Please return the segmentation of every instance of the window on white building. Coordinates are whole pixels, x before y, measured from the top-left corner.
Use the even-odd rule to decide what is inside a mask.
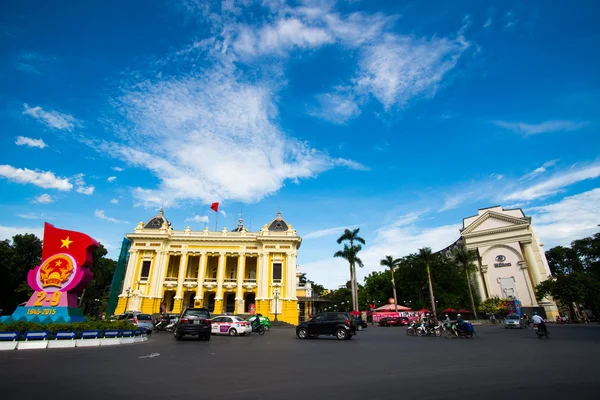
[[[282,264],[280,263],[274,263],[273,266],[273,282],[281,282],[282,278]]]

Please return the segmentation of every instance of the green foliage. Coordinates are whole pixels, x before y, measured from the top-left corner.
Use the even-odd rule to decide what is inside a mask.
[[[501,316],[507,314],[507,303],[508,299],[501,299],[496,297],[492,297],[485,300],[479,305],[479,311],[489,315],[499,315]]]
[[[27,331],[49,331],[52,339],[55,332],[60,331],[75,331],[80,332],[83,330],[108,330],[117,329],[121,330],[136,329],[134,325],[128,321],[93,321],[89,321],[73,323],[59,323],[43,324],[31,322],[21,321],[4,324],[0,323],[0,332],[8,332],[12,331],[21,332],[22,336]]]
[[[90,269],[94,276],[92,281],[85,290],[82,295],[83,299],[82,304],[85,314],[98,317],[106,308],[107,304],[106,299],[108,292],[117,263],[111,259],[105,258],[107,251],[102,244],[93,252],[93,261]]]

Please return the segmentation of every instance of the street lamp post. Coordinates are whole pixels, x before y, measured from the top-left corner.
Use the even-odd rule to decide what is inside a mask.
[[[131,289],[130,287],[126,289],[126,301],[125,310],[123,311],[127,312],[129,299],[130,297]]]
[[[274,294],[275,304],[274,321],[274,325],[277,325],[278,319],[278,308],[279,290],[277,289],[275,289]]]

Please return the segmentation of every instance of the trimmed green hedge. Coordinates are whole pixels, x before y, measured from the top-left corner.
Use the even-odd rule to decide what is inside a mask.
[[[0,332],[9,332],[11,331],[20,332],[22,337],[26,331],[49,331],[52,339],[55,332],[60,331],[75,331],[80,332],[83,330],[110,330],[114,329],[123,330],[137,329],[134,325],[128,321],[91,321],[72,323],[59,323],[43,324],[31,322],[26,322],[20,321],[7,324],[0,323]]]

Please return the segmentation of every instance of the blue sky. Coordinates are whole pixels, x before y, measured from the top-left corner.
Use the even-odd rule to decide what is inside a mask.
[[[386,255],[403,256],[426,245],[438,250],[458,239],[462,219],[488,206],[520,207],[533,218],[534,227],[547,248],[594,233],[600,223],[600,169],[598,125],[600,106],[599,4],[593,1],[464,2],[338,1],[226,1],[210,3],[190,0],[181,2],[103,1],[46,3],[19,1],[5,2],[0,18],[0,139],[4,150],[0,159],[1,239],[29,230],[40,235],[44,220],[63,228],[84,231],[104,243],[115,258],[123,235],[154,215],[162,204],[175,229],[213,227],[215,215],[207,206],[215,200],[223,203],[218,225],[233,228],[239,211],[254,231],[273,218],[278,209],[304,239],[297,261],[310,278],[333,288],[346,281],[348,266],[331,256],[338,248],[335,239],[345,227],[359,227],[366,242],[359,278],[379,268],[379,260]]]

